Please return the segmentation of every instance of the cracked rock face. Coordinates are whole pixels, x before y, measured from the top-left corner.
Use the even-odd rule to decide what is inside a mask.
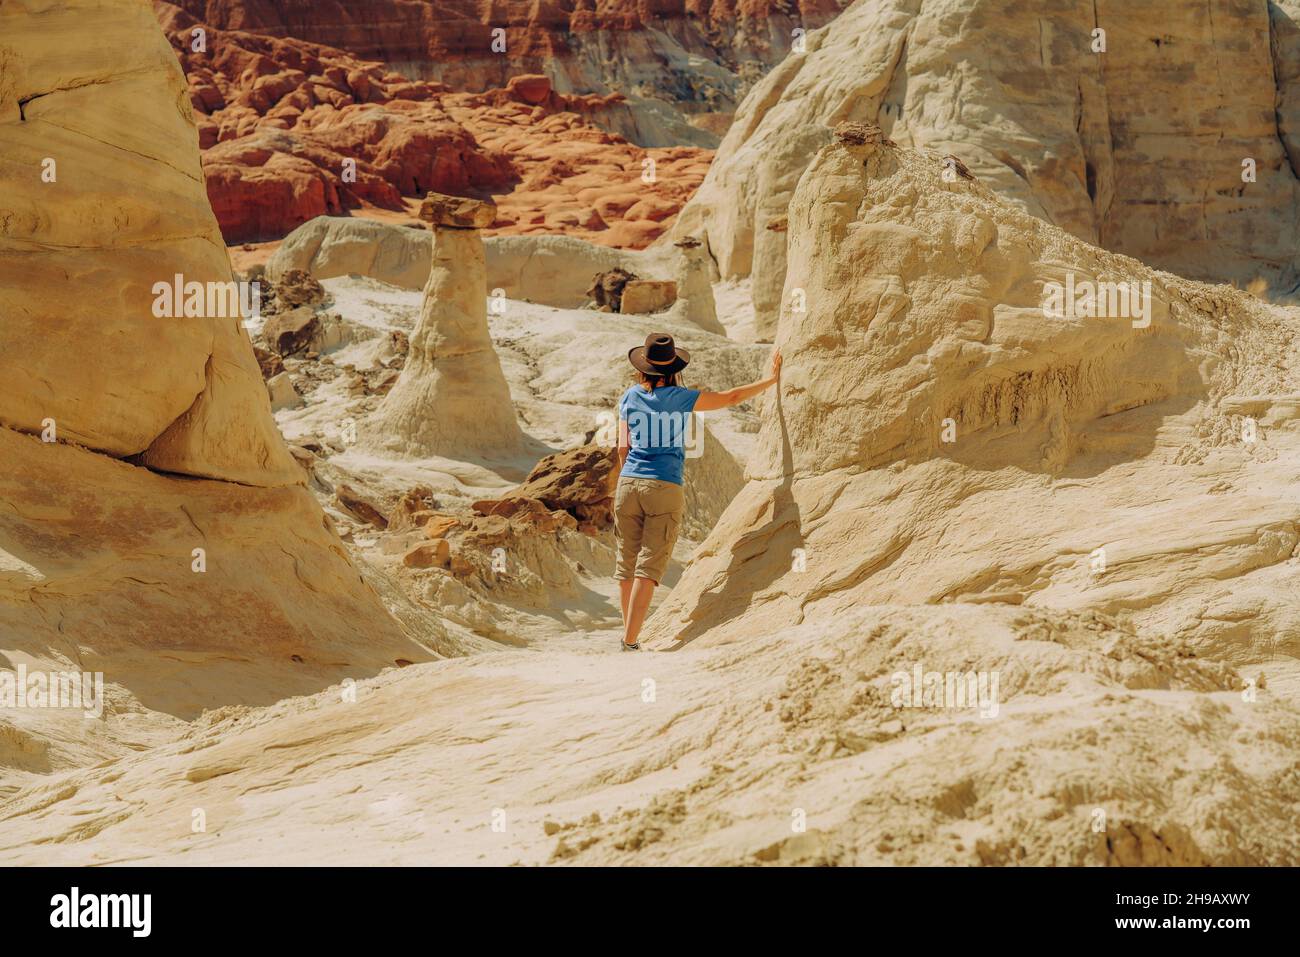
[[[974,176],[1021,208],[1084,240],[1192,278],[1247,283],[1262,277],[1274,289],[1291,291],[1300,281],[1296,244],[1300,157],[1300,3],[1170,6],[1154,24],[1145,0],[1057,5],[1030,15],[1010,15],[1003,5],[983,0],[918,4],[915,0],[881,0],[854,5],[827,27],[809,36],[806,55],[791,55],[761,81],[741,109],[701,188],[680,216],[674,231],[705,235],[724,278],[753,275],[760,326],[780,310],[775,298],[785,272],[784,250],[763,225],[784,211],[809,160],[841,124],[958,158]],[[1105,53],[1093,52],[1093,30],[1105,29]],[[1243,162],[1251,160],[1256,180],[1243,182]]]

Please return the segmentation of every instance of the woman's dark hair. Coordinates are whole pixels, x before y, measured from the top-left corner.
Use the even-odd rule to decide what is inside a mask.
[[[682,386],[681,375],[680,371],[668,376],[651,376],[639,370],[634,370],[641,385],[648,391],[665,386]]]

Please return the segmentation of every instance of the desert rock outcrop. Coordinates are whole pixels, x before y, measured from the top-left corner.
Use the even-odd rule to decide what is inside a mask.
[[[1130,627],[1172,634],[1196,650],[1243,664],[1261,660],[1271,636],[1300,635],[1300,603],[1294,598],[1300,511],[1295,464],[1296,329],[1293,316],[1234,290],[1192,283],[1096,248],[1012,207],[981,183],[946,175],[942,156],[885,146],[835,143],[822,150],[802,178],[790,207],[790,260],[778,343],[787,357],[780,403],[764,421],[746,489],[733,502],[652,625],[660,635],[718,641],[757,625],[818,619],[854,605],[891,602],[995,602],[1115,615]],[[1245,413],[1273,416],[1260,432]],[[955,525],[965,530],[960,544],[945,535]]]
[[[677,277],[679,300],[670,314],[687,318],[706,331],[725,334],[716,317],[707,256],[701,249],[692,254],[661,242],[645,250],[615,249],[568,235],[495,235],[485,239],[486,295],[565,308],[577,308],[593,300],[592,276],[616,270],[654,277]],[[428,280],[431,245],[426,230],[345,217],[317,217],[289,234],[265,264],[265,276],[275,284],[286,274],[299,269],[320,280],[358,274],[401,288],[422,290]]]
[[[160,470],[266,486],[295,483],[298,473],[276,431],[243,320],[241,304],[202,184],[184,79],[146,6],[91,7],[70,3],[50,15],[69,23],[83,12],[90,24],[70,35],[55,54],[45,25],[19,8],[4,12],[5,44],[13,51],[0,66],[0,91],[6,103],[0,145],[8,164],[2,176],[10,204],[0,233],[0,390],[0,424],[36,435],[54,426],[60,439],[120,458],[135,455]],[[96,357],[94,363],[76,361],[72,351]],[[139,47],[130,53],[118,48],[127,42]]]
[[[483,515],[513,515],[521,502],[538,501],[548,509],[568,511],[580,525],[596,530],[608,528],[613,520],[613,497],[616,480],[616,458],[612,449],[597,444],[550,454],[537,463],[521,485],[498,500],[487,500],[473,504],[475,511]]]
[[[763,321],[774,322],[784,266],[784,236],[766,230],[767,223],[783,214],[803,170],[838,122],[873,123],[899,143],[954,155],[974,176],[1021,208],[1087,241],[1193,278],[1249,283],[1260,277],[1276,290],[1291,292],[1300,282],[1295,244],[1300,196],[1294,115],[1300,64],[1295,3],[1170,6],[1155,25],[1146,1],[1058,5],[1038,16],[1009,16],[1001,5],[983,0],[918,4],[912,0],[862,0],[808,39],[807,53],[791,55],[758,83],[738,114],[702,187],[675,228],[706,238],[723,277],[755,275],[755,305]]]
[[[39,17],[20,4],[0,7],[0,33],[7,52],[0,60],[0,184],[9,212],[0,218],[0,453],[0,660],[6,669],[102,671],[109,701],[102,723],[77,733],[67,712],[5,710],[4,729],[31,744],[20,770],[46,771],[116,753],[136,737],[118,717],[146,709],[185,719],[217,705],[272,702],[285,695],[314,691],[346,675],[374,674],[398,657],[426,661],[434,655],[405,634],[342,550],[275,427],[257,360],[237,308],[231,312],[229,263],[206,199],[185,80],[147,5],[62,0],[43,6]],[[191,301],[189,283],[203,291]]]
[[[427,231],[419,228],[391,225],[360,218],[317,216],[289,233],[265,265],[266,274],[273,282],[287,272],[298,270],[306,272],[319,280],[355,274],[367,276],[389,284],[409,289],[422,289],[429,279],[430,243]]]
[[[860,0],[851,18],[898,14],[853,35],[857,87],[810,83],[801,114],[755,158],[760,175],[686,240],[630,251],[551,234],[480,238],[494,228],[558,232],[610,220],[669,228],[672,197],[632,185],[642,154],[620,153],[619,174],[576,162],[597,151],[585,118],[563,110],[566,69],[598,48],[609,74],[683,78],[682,104],[726,103],[705,88],[767,0],[677,14],[667,5],[400,6],[401,20],[418,41],[432,11],[462,13],[464,55],[433,44],[419,54],[469,76],[489,17],[545,28],[530,38],[556,62],[550,77],[519,75],[472,106],[388,69],[341,69],[342,53],[283,69],[305,42],[261,34],[184,81],[142,2],[0,5],[1,371],[28,377],[0,394],[0,864],[319,864],[344,843],[355,864],[1294,865],[1299,861],[1300,310],[1171,275],[1090,243],[1009,197],[989,159],[948,141],[914,149],[922,128],[1022,126],[1067,167],[1060,89],[1033,86],[1045,64],[1080,79],[1057,3],[1028,18],[983,0]],[[263,267],[254,248],[240,262],[267,279],[263,321],[138,311],[139,285],[155,271],[230,277],[213,216],[204,214],[195,138],[218,133],[232,149],[272,141],[271,183],[303,147],[339,115],[383,107],[367,170],[392,146],[395,171],[469,148],[454,178],[497,147],[413,134],[438,111],[496,109],[530,155],[525,183],[494,208],[479,186],[424,198],[425,229],[315,220]],[[642,639],[652,654],[623,654],[610,520],[617,400],[635,379],[625,349],[662,329],[692,352],[685,384],[721,391],[759,378],[775,341],[786,358],[778,387],[702,417],[688,434],[682,529]],[[1187,113],[1199,91],[1150,104],[1198,51],[1200,10],[1171,13],[1155,67],[1120,37],[1072,102],[1080,141],[1149,160],[1191,128],[1225,130],[1199,144],[1212,163],[1243,125],[1289,136],[1294,104],[1280,95],[1272,118],[1239,68],[1258,49],[1259,9],[1220,5],[1223,109],[1256,109],[1253,117]],[[367,43],[393,40],[388,0],[353,5],[186,0],[206,14],[351,26],[371,14]],[[2,700],[21,669],[105,673],[102,714]],[[1127,168],[1096,165],[1093,185],[1147,200],[1162,231],[1185,211],[1187,165],[1173,162],[1158,189]],[[751,281],[708,283],[732,212],[752,228]],[[506,227],[510,196],[603,191]],[[592,275],[633,275],[614,314],[583,308]],[[1298,42],[1281,28],[1294,0],[1268,6],[1279,90]],[[1232,243],[1220,215],[1242,197],[1202,190],[1203,232]],[[822,93],[851,107],[805,139]],[[1026,195],[1043,193],[1046,162],[1022,166]],[[770,50],[802,4],[768,16]],[[989,62],[1012,104],[990,114]],[[869,68],[882,43],[898,55],[885,81]],[[715,61],[699,56],[692,23],[708,23]],[[672,287],[681,298],[665,311],[637,294]],[[778,66],[789,81],[828,40]],[[1246,215],[1267,244],[1276,209]],[[1098,89],[1132,98],[1097,118]],[[999,26],[1026,50],[1011,72]],[[626,64],[622,53],[670,50],[665,61]],[[785,100],[760,87],[750,118]],[[702,329],[711,314],[736,338]],[[1015,139],[1007,163],[1033,151]]]
[[[677,287],[675,281],[638,278],[627,282],[622,291],[619,303],[619,311],[628,314],[648,315],[664,311],[673,305],[677,298]]]
[[[487,323],[486,268],[480,226],[495,216],[493,204],[430,193],[422,206],[421,216],[431,223],[432,258],[419,321],[410,338],[409,354],[401,375],[367,426],[366,443],[418,457],[480,455],[509,457],[521,451],[523,440],[506,380],[491,340]]]

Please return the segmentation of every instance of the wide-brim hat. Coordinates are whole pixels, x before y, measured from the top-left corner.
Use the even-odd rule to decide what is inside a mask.
[[[676,347],[672,336],[664,333],[653,333],[648,335],[643,346],[633,347],[628,354],[629,362],[639,371],[649,376],[670,376],[684,369],[690,361],[689,353],[684,349]]]

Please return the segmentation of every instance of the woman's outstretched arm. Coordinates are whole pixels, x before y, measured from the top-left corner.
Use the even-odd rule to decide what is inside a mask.
[[[778,382],[782,360],[779,350],[774,350],[771,367],[771,373],[768,378],[750,384],[719,392],[700,392],[693,411],[701,412],[717,410],[734,406],[760,393]]]

